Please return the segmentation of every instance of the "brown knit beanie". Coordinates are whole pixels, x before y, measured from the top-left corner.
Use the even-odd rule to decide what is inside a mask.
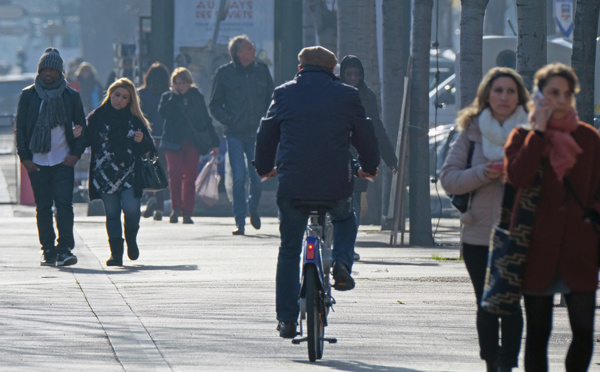
[[[318,46],[314,46],[310,47],[307,47],[301,50],[301,51],[298,55],[298,60],[302,66],[308,65],[325,67],[330,68],[334,68],[337,63],[337,59],[334,53],[325,48]]]
[[[39,61],[38,68],[38,73],[45,68],[50,68],[58,71],[62,73],[63,71],[63,61],[60,55],[58,50],[54,48],[47,48],[44,52]]]

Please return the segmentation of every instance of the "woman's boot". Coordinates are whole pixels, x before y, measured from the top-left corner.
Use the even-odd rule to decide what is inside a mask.
[[[137,234],[139,229],[139,225],[134,228],[125,227],[125,238],[127,245],[127,253],[130,260],[137,260],[139,256],[139,249],[137,245]]]
[[[123,266],[123,262],[124,240],[121,238],[109,238],[109,243],[111,252],[111,256],[106,263],[107,266]]]

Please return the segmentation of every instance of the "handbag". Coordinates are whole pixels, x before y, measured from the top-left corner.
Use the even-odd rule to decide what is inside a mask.
[[[472,196],[472,192],[470,193],[461,194],[459,195],[447,194],[450,199],[451,204],[459,211],[464,214],[467,211],[471,196]],[[467,161],[465,169],[467,169],[471,167],[472,158],[474,149],[474,142],[470,140],[470,145],[469,147]]]
[[[193,139],[194,144],[196,145],[198,149],[200,154],[205,154],[209,152],[213,146],[211,140],[211,133],[210,128],[206,127],[199,132],[195,129],[191,122],[191,120],[188,116],[186,112],[182,112],[186,123],[190,129],[194,138]],[[213,125],[209,123],[208,125]]]
[[[218,164],[216,158],[214,156],[204,167],[196,179],[195,186],[196,193],[208,206],[212,206],[216,205],[219,199],[219,185],[221,177],[218,171]]]
[[[149,191],[159,191],[165,189],[168,185],[168,181],[166,177],[165,173],[158,159],[158,154],[155,150],[152,157],[149,157],[148,154],[143,155],[141,158],[142,179],[143,189]]]
[[[481,302],[481,307],[488,312],[498,315],[510,315],[520,310],[521,287],[531,236],[533,222],[539,198],[541,186],[542,170],[541,165],[536,172],[533,186],[523,190],[514,218],[514,228],[510,231],[511,216],[517,192],[515,187],[507,183],[504,188],[501,212],[498,223],[492,227],[484,290]]]

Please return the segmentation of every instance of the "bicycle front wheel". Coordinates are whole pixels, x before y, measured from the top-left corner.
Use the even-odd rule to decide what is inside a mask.
[[[316,268],[311,265],[307,265],[305,273],[305,290],[306,302],[307,324],[307,340],[309,360],[313,362],[317,359],[321,359],[323,354],[324,342],[324,330],[325,324],[324,314],[323,295],[319,281]]]

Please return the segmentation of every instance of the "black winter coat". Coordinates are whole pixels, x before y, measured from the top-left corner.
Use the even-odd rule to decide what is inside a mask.
[[[85,138],[87,146],[91,146],[91,160],[89,170],[89,179],[88,184],[90,200],[100,199],[100,193],[94,186],[92,175],[93,170],[96,166],[95,159],[95,153],[101,150],[102,143],[106,140],[98,134],[104,126],[109,117],[108,113],[110,102],[107,102],[93,111],[88,117],[87,129]],[[134,155],[135,159],[134,170],[134,196],[138,198],[142,197],[143,192],[142,169],[142,163],[141,159],[143,154],[156,151],[153,140],[146,127],[139,118],[131,115],[131,119],[134,130],[143,132],[143,138],[141,142],[134,142]],[[129,107],[122,109],[129,110]]]
[[[265,114],[271,100],[274,84],[268,68],[264,63],[256,61],[245,67],[237,62],[231,62],[220,67],[217,71],[213,85],[209,107],[214,118],[225,126],[225,136],[255,136],[261,117]]]
[[[190,87],[188,91],[183,95],[178,94],[168,91],[162,95],[158,109],[159,113],[165,120],[163,136],[160,147],[169,150],[176,150],[167,146],[177,145],[181,146],[184,140],[190,141],[198,150],[200,154],[205,154],[215,147],[219,147],[219,140],[206,107],[204,97],[196,87]],[[198,133],[203,138],[202,143],[195,139],[194,133]],[[188,104],[184,104],[184,97],[188,99]]]
[[[21,161],[28,160],[32,160],[33,154],[29,148],[30,142],[34,127],[37,122],[40,106],[42,101],[35,89],[34,84],[22,90],[17,109],[16,124],[17,151]],[[70,154],[80,158],[85,149],[85,117],[81,100],[80,95],[77,91],[67,86],[63,92],[62,95],[66,112],[66,116],[68,120],[65,124],[65,133],[66,139],[70,148]],[[76,139],[73,134],[73,129],[74,125],[81,125],[83,129],[83,134]]]
[[[145,117],[150,121],[152,130],[152,136],[156,138],[157,137],[162,137],[164,129],[164,120],[158,112],[158,109],[161,97],[164,92],[160,93],[155,93],[151,91],[147,88],[143,88],[138,90],[140,101],[141,108],[143,112]]]
[[[345,199],[351,195],[353,186],[350,146],[354,146],[358,151],[360,164],[367,173],[375,173],[380,157],[378,146],[371,121],[367,119],[357,90],[340,82],[329,69],[313,66],[306,66],[296,75],[295,79],[276,88],[273,97],[273,101],[266,115],[262,120],[257,134],[255,164],[258,174],[268,174],[277,163],[279,185],[277,196],[302,200],[324,200],[335,201]]]
[[[342,59],[340,66],[340,80],[345,83],[344,74],[351,60],[354,66],[359,67],[361,78],[357,88],[367,116],[372,120],[374,129],[379,145],[379,149],[382,157],[387,166],[398,166],[398,160],[395,153],[395,147],[391,142],[379,114],[379,106],[377,101],[377,97],[373,90],[368,87],[364,81],[364,69],[359,59],[351,54]],[[368,180],[357,179],[353,190],[362,192],[367,191],[368,184]]]

